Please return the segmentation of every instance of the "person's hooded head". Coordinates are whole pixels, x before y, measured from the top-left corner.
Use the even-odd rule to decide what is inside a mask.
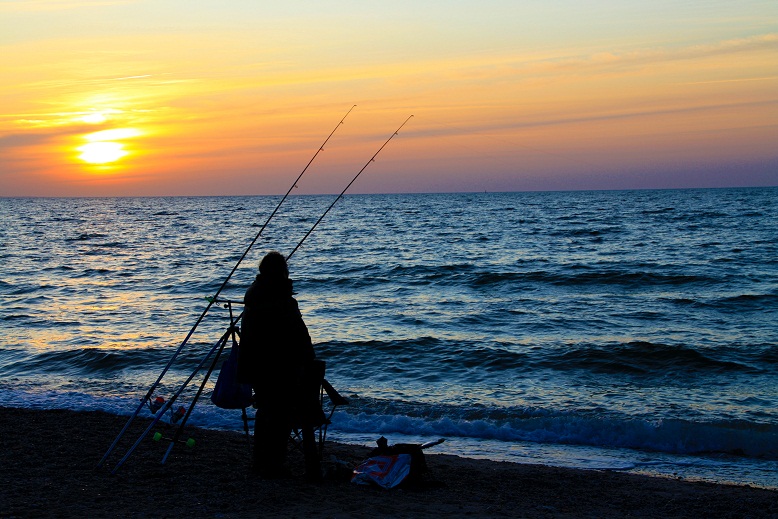
[[[276,280],[280,281],[288,279],[289,274],[286,259],[279,252],[273,251],[264,256],[259,265],[259,272],[261,276],[269,281],[272,280]]]
[[[262,286],[268,291],[276,293],[280,292],[286,295],[291,295],[292,291],[292,283],[289,277],[288,267],[284,256],[278,252],[272,251],[264,256],[259,265],[259,274],[258,278]]]

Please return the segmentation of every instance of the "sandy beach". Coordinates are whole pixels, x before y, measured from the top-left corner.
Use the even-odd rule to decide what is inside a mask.
[[[0,507],[1,517],[168,517],[172,518],[309,517],[349,518],[374,517],[707,517],[778,517],[778,492],[755,488],[674,480],[603,471],[565,469],[478,460],[428,453],[429,472],[422,487],[386,490],[352,484],[342,476],[331,475],[319,484],[308,483],[302,478],[302,461],[292,456],[289,461],[294,475],[288,479],[265,481],[250,474],[246,439],[242,434],[187,428],[187,435],[196,439],[195,447],[177,446],[164,466],[159,462],[168,444],[147,438],[114,476],[109,471],[149,422],[147,418],[135,420],[124,440],[105,467],[95,466],[127,419],[101,412],[43,411],[0,407],[1,466]],[[366,457],[367,447],[327,444],[325,455],[352,466]]]

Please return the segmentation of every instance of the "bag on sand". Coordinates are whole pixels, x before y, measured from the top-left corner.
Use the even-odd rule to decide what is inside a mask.
[[[443,439],[421,445],[411,444],[396,444],[390,447],[386,438],[382,437],[376,442],[378,446],[370,453],[370,457],[353,470],[352,482],[359,484],[376,484],[384,488],[392,488],[402,483],[411,486],[420,484],[428,469],[423,450],[428,447],[442,443]]]
[[[408,454],[398,454],[394,455],[386,455],[376,456],[369,458],[363,462],[354,469],[351,481],[357,484],[361,484],[365,485],[374,484],[387,489],[392,488],[403,482],[410,473],[411,469],[411,456]]]

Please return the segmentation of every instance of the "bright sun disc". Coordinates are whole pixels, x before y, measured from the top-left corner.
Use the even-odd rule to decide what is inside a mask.
[[[83,145],[77,149],[82,152],[78,157],[88,163],[98,164],[102,164],[116,161],[129,153],[124,150],[122,144],[114,142],[101,141],[103,142],[93,142]]]
[[[95,112],[82,116],[81,119],[83,122],[91,124],[99,124],[105,122],[107,119],[105,115],[99,112]]]
[[[99,131],[84,135],[83,138],[87,143],[77,148],[80,153],[79,158],[87,163],[96,164],[104,164],[116,161],[131,153],[124,149],[124,143],[120,141],[137,137],[143,133],[135,128],[116,128]]]

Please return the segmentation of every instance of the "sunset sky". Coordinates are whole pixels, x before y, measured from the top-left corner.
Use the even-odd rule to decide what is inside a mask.
[[[206,195],[283,194],[351,106],[356,105],[301,181],[297,193],[338,193],[410,114],[414,116],[349,191],[367,193],[709,187],[778,185],[778,0],[707,1],[629,0],[559,1],[524,0],[370,1],[148,0],[0,0],[0,196]]]

